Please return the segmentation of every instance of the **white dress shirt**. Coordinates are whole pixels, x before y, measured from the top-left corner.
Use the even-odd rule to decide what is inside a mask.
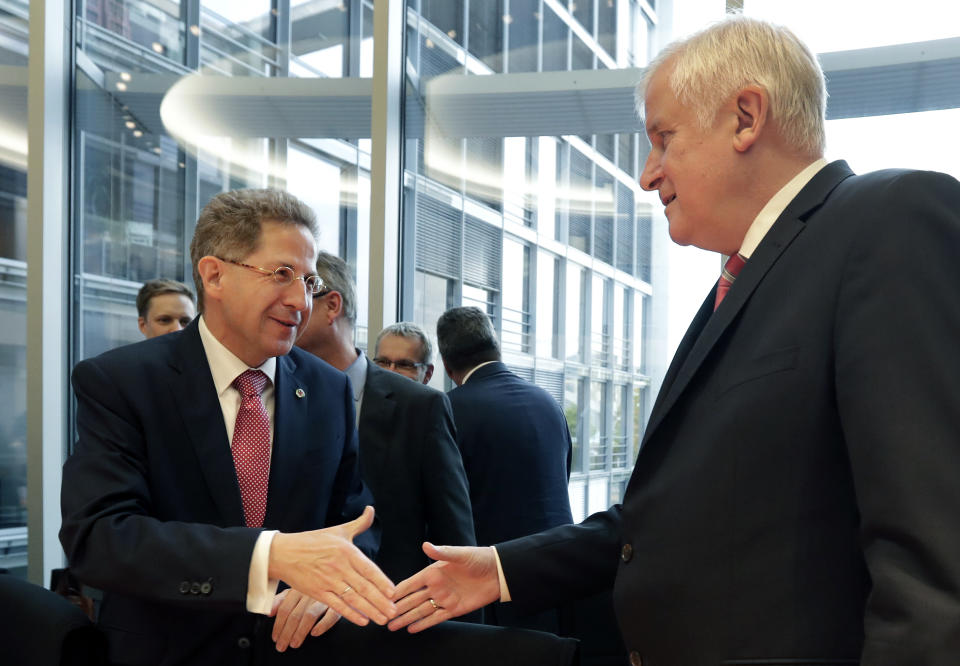
[[[221,343],[210,331],[201,315],[198,326],[201,340],[217,392],[229,441],[232,442],[234,428],[242,397],[239,391],[232,385],[237,376],[250,368]],[[279,580],[268,578],[269,554],[272,541],[277,531],[264,529],[259,535],[254,548],[249,569],[246,608],[249,612],[269,615]],[[261,396],[269,418],[271,453],[274,433],[276,357],[270,357],[259,368],[269,379]]]

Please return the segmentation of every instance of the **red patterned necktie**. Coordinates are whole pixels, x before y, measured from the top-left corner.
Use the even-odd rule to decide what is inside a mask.
[[[236,420],[231,448],[242,499],[246,527],[261,527],[264,520],[267,498],[270,458],[270,430],[269,417],[260,396],[269,379],[261,370],[246,370],[234,380],[233,385],[240,392],[242,399]]]
[[[728,258],[724,266],[719,280],[717,286],[714,309],[717,309],[732,285],[740,271],[746,263],[746,258],[737,253]]]

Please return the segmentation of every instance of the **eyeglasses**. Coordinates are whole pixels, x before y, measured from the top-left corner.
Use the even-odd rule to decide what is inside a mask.
[[[330,293],[335,290],[329,287],[324,287],[319,290],[313,293],[313,299],[316,300],[322,298]]]
[[[395,361],[394,360],[382,357],[377,357],[372,360],[373,362],[382,368],[387,369],[395,368],[397,371],[412,372],[426,366],[428,364],[403,359]]]
[[[228,259],[216,257],[222,261],[252,270],[256,271],[262,274],[271,276],[276,284],[283,286],[288,286],[296,279],[302,280],[308,293],[313,294],[318,294],[323,290],[324,286],[322,278],[316,274],[296,276],[294,270],[287,266],[280,266],[273,270],[268,269]]]

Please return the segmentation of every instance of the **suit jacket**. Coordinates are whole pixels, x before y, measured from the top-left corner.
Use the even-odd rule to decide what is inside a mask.
[[[457,430],[457,438],[470,486],[470,495],[478,544],[484,546],[572,522],[567,485],[570,473],[571,441],[565,417],[556,401],[543,389],[515,375],[500,361],[478,368],[464,384],[448,392]]]
[[[858,664],[865,666],[944,666],[957,663],[960,647],[960,501],[955,478],[960,465],[960,298],[960,183],[944,174],[891,170],[855,177],[843,161],[825,166],[791,202],[748,261],[716,313],[709,294],[677,352],[654,407],[623,503],[578,525],[498,547],[513,600],[534,606],[613,585],[618,621],[627,646],[646,666],[740,664]]]
[[[383,534],[376,562],[391,580],[400,581],[419,571],[430,562],[421,549],[425,539],[438,544],[461,545],[476,545],[466,477],[455,439],[453,420],[448,400],[444,394],[400,375],[380,368],[368,360],[366,376],[358,426],[362,475],[373,495]]]
[[[61,539],[72,569],[83,582],[105,591],[98,623],[109,638],[110,662],[128,664],[241,664],[249,661],[251,637],[261,616],[245,612],[250,560],[260,529],[244,527],[242,504],[223,416],[195,320],[187,329],[108,352],[76,365],[72,380],[77,398],[77,443],[63,470]],[[295,347],[289,355],[277,358],[274,433],[265,528],[293,532],[337,524],[356,517],[372,499],[360,479],[351,390],[343,374]],[[369,553],[375,552],[375,535],[363,534],[355,542]]]

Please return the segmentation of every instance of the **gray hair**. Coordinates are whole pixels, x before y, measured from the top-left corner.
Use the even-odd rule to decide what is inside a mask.
[[[146,317],[149,309],[149,304],[154,297],[165,294],[177,294],[185,296],[193,303],[195,303],[195,298],[193,293],[187,285],[175,280],[163,278],[159,278],[145,282],[139,291],[136,298],[136,305],[139,317]]]
[[[219,193],[210,200],[199,215],[190,248],[194,280],[197,292],[199,312],[203,312],[203,283],[198,270],[198,263],[204,256],[213,256],[231,260],[241,260],[258,249],[262,233],[262,222],[269,221],[306,227],[315,239],[319,233],[313,210],[291,194],[277,189],[244,189]]]
[[[430,340],[423,329],[417,325],[411,322],[398,322],[385,327],[381,330],[376,339],[374,350],[374,356],[378,355],[381,341],[386,336],[391,335],[419,341],[421,350],[421,354],[418,362],[426,364],[430,364],[432,360],[433,348]]]
[[[356,295],[354,279],[346,262],[339,257],[325,251],[321,251],[318,256],[316,264],[316,269],[324,283],[324,288],[337,292],[341,295],[342,309],[342,315],[351,326],[355,326],[356,320]]]
[[[437,333],[439,350],[445,364],[452,372],[465,372],[484,362],[499,361],[501,357],[499,344],[489,316],[478,308],[473,306],[451,308],[441,315],[437,323]]]
[[[653,75],[665,65],[673,66],[669,79],[671,89],[678,101],[695,111],[701,130],[711,126],[721,105],[739,90],[748,85],[760,85],[769,94],[771,118],[789,146],[809,156],[822,156],[825,149],[825,118],[827,94],[823,72],[814,54],[787,28],[756,19],[733,14],[700,32],[666,46],[650,64],[636,90],[637,109],[642,118],[644,98]]]

